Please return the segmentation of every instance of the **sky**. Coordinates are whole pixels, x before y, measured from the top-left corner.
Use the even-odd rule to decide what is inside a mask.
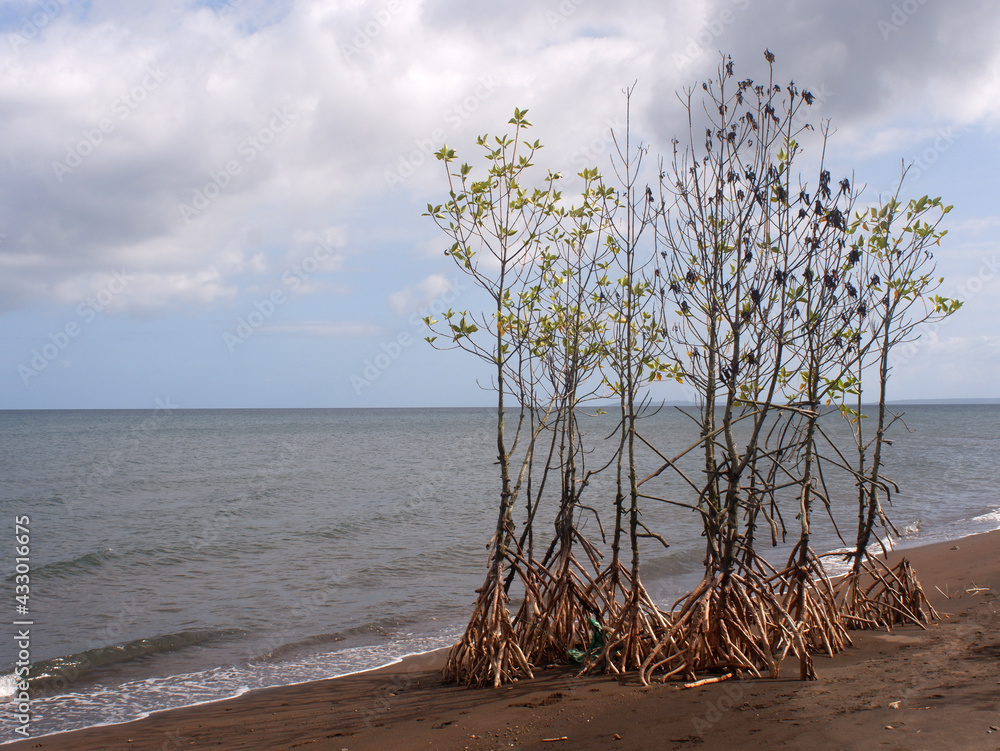
[[[826,160],[835,176],[851,174],[869,202],[893,189],[903,163],[912,163],[903,196],[939,195],[954,208],[942,226],[950,231],[935,254],[943,293],[965,300],[964,308],[897,356],[889,396],[896,399],[1000,398],[1000,209],[996,203],[1000,156],[1000,8],[994,2],[706,0],[511,0],[501,3],[443,0],[223,0],[211,1],[46,0],[0,3],[0,409],[475,406],[493,401],[481,362],[460,352],[437,352],[426,343],[422,315],[480,305],[475,292],[443,252],[449,243],[422,211],[447,197],[446,171],[431,155],[445,144],[476,165],[478,134],[503,132],[515,107],[528,110],[545,168],[572,174],[589,165],[608,170],[612,131],[623,132],[625,87],[634,85],[630,127],[652,155],[669,153],[671,138],[684,132],[685,114],[675,94],[714,74],[722,51],[731,54],[740,78],[764,74],[764,49],[774,52],[776,77],[814,92],[814,119],[832,122]],[[665,386],[657,397],[684,398]]]

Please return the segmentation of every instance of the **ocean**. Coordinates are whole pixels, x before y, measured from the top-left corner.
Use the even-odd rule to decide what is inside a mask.
[[[454,642],[464,626],[484,573],[498,494],[493,413],[486,409],[184,410],[165,408],[148,411],[0,411],[0,563],[7,635],[0,638],[0,700],[5,704],[0,743],[19,739],[13,674],[19,657],[18,629],[30,629],[31,736],[136,719],[154,711],[226,698],[249,690],[358,672]],[[1000,405],[924,405],[896,406],[905,416],[894,428],[886,472],[900,485],[889,512],[906,547],[1000,528]],[[652,541],[643,551],[646,587],[665,608],[697,582],[704,550],[693,512],[649,502],[643,520],[671,543],[667,549]],[[698,437],[690,418],[667,407],[643,421],[642,432],[667,456],[677,453]],[[18,615],[15,518],[27,516],[31,598]],[[594,469],[606,459],[614,415],[583,417],[583,429],[595,448],[586,461]],[[834,515],[850,543],[855,503],[849,481],[830,478],[841,509]],[[606,531],[612,522],[610,476],[597,475],[586,492],[585,500],[603,513]],[[813,546],[822,552],[843,548],[832,523],[817,513]],[[656,493],[683,499],[685,485],[664,473]],[[601,527],[590,517],[581,523],[586,534],[599,541]],[[829,430],[846,436],[838,417],[829,417]],[[652,473],[659,463],[648,451],[642,459]],[[793,542],[797,522],[786,519]]]

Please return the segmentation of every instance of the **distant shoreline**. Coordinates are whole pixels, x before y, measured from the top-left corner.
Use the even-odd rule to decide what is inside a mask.
[[[173,413],[218,411],[352,411],[377,410],[453,410],[495,410],[495,406],[487,405],[474,405],[472,406],[376,406],[358,407],[354,406],[330,407],[178,407],[169,411]],[[963,406],[1000,405],[1000,398],[955,398],[951,399],[908,399],[887,401],[888,406]],[[71,408],[0,408],[0,413],[11,412],[151,412],[151,408],[136,408],[75,407]],[[680,407],[687,408],[696,406],[693,402],[677,401],[668,401],[651,404],[649,408],[670,407]],[[617,402],[595,402],[584,405],[585,410],[595,408],[607,409],[617,407]],[[863,406],[874,406],[866,402]]]

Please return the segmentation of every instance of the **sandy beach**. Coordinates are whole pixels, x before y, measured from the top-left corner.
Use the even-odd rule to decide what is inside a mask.
[[[789,668],[787,678],[732,681],[680,691],[672,684],[643,687],[632,677],[626,681],[600,676],[577,680],[572,672],[544,672],[535,679],[496,689],[473,690],[442,684],[437,673],[444,651],[420,655],[370,673],[248,693],[235,699],[159,713],[138,721],[9,743],[10,750],[87,751],[130,749],[473,749],[720,749],[743,748],[874,749],[1000,749],[1000,531],[893,553],[889,562],[908,556],[941,620],[924,629],[912,625],[887,632],[853,632],[854,647],[834,657],[816,657],[819,681],[804,683],[794,679],[798,672]]]

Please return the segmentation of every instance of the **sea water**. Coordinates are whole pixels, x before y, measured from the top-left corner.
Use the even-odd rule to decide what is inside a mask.
[[[0,515],[1,623],[30,619],[31,736],[131,720],[158,710],[216,700],[251,690],[358,672],[454,642],[464,626],[485,568],[498,495],[494,414],[486,409],[278,410],[161,410],[151,411],[0,411]],[[897,406],[905,416],[893,427],[886,472],[900,485],[887,509],[900,534],[893,544],[914,545],[1000,528],[1000,406]],[[705,547],[696,513],[668,504],[647,500],[643,520],[668,540],[669,549],[652,541],[643,549],[645,583],[657,601],[667,607],[698,580]],[[813,543],[819,551],[840,549],[852,541],[856,493],[848,479],[832,470],[828,479],[841,533],[818,511]],[[671,459],[698,439],[693,421],[679,410],[666,408],[642,421],[641,431],[663,455]],[[0,642],[0,694],[7,697],[0,742],[18,739],[13,672],[18,658],[15,625]],[[581,530],[598,543],[611,525],[612,477],[593,475],[583,499],[602,516],[582,515]],[[15,516],[30,519],[30,598],[24,615],[16,613]],[[592,449],[586,467],[595,470],[609,458],[614,414],[581,418]],[[689,486],[669,470],[643,486],[660,499],[691,501]],[[826,419],[827,430],[849,446],[847,427],[837,417]],[[774,550],[779,560],[796,537],[797,521],[788,509],[788,540]],[[648,449],[640,454],[648,475],[662,467],[663,460]],[[679,462],[696,478],[696,454]],[[550,519],[544,516],[539,537],[547,535]]]

